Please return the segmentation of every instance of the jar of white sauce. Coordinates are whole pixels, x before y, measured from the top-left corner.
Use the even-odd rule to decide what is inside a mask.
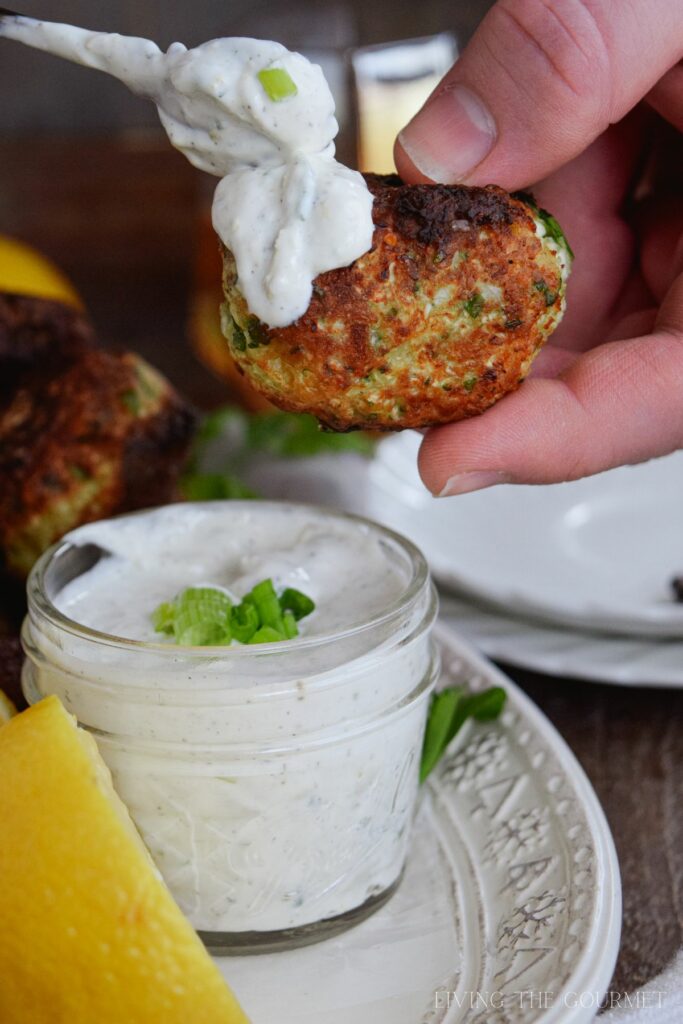
[[[424,558],[410,542],[370,521],[312,507],[263,502],[210,502],[146,511],[79,528],[40,558],[28,583],[29,612],[24,627],[24,691],[30,703],[54,692],[95,737],[118,790],[174,897],[209,947],[218,952],[265,951],[317,941],[358,922],[381,905],[398,885],[405,860],[418,786],[418,772],[428,700],[438,665],[430,634],[438,606]],[[300,637],[279,643],[182,648],[155,635],[150,616],[156,606],[191,585],[223,586],[238,599],[263,578],[272,578],[277,590],[293,585],[314,599],[317,609],[300,623]]]

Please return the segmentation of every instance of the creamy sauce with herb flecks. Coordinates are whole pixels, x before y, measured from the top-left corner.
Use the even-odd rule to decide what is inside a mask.
[[[313,279],[320,273],[350,264],[370,248],[373,234],[372,198],[361,175],[334,160],[334,139],[338,131],[333,98],[320,67],[276,42],[242,38],[218,38],[191,49],[174,42],[165,53],[151,40],[104,33],[17,16],[0,18],[0,35],[115,76],[136,93],[154,102],[170,141],[198,168],[221,178],[214,196],[213,221],[216,232],[236,259],[239,286],[252,313],[273,328],[289,325],[305,312],[310,302]],[[274,101],[257,75],[274,68],[286,71],[297,93]]]

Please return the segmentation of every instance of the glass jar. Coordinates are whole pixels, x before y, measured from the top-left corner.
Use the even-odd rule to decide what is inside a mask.
[[[59,543],[39,560],[28,582],[29,611],[23,631],[24,652],[23,689],[30,704],[52,693],[93,733],[118,790],[176,901],[213,951],[242,953],[290,947],[323,939],[361,920],[381,905],[397,886],[405,860],[418,785],[418,773],[428,699],[438,669],[430,634],[438,606],[424,558],[412,544],[382,527],[351,516],[311,508],[311,516],[338,519],[376,533],[387,557],[400,569],[406,586],[393,604],[376,617],[335,634],[305,637],[279,644],[192,648],[116,638],[77,624],[57,609],[53,600],[62,587],[91,568],[103,552],[91,544]],[[271,503],[250,503],[260,511]]]

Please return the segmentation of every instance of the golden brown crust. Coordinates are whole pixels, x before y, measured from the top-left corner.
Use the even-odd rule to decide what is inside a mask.
[[[68,530],[87,521],[150,504],[172,500],[192,432],[194,415],[165,380],[141,359],[130,353],[119,355],[93,349],[64,360],[60,367],[31,372],[0,411],[0,563],[16,575],[24,574],[41,551]]]
[[[435,185],[405,186],[398,179],[369,175],[375,226],[372,249],[348,267],[318,276],[309,308],[299,320],[284,329],[268,329],[251,317],[237,288],[232,256],[226,252],[227,335],[237,364],[258,390],[283,409],[313,412],[322,423],[339,431],[355,428],[394,429],[439,424],[478,414],[522,381],[536,352],[561,316],[564,287],[555,253],[541,242],[530,206],[495,186],[480,188]]]
[[[31,369],[55,365],[93,347],[95,340],[93,329],[85,314],[70,306],[57,302],[34,297],[0,292],[0,396],[7,396],[16,386],[21,375]]]

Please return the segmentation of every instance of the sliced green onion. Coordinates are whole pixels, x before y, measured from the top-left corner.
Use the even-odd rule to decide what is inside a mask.
[[[257,631],[260,625],[259,615],[253,603],[249,598],[245,598],[240,605],[235,606],[232,611],[231,624],[232,632],[234,639],[241,643],[248,643]]]
[[[158,606],[151,617],[156,631],[175,636],[176,643],[189,646],[202,646],[218,644],[229,644],[232,637],[230,625],[232,603],[228,595],[217,588],[188,588],[172,602],[165,602]]]
[[[215,587],[196,587],[186,589],[171,602],[163,602],[152,612],[152,620],[155,630],[174,637],[176,643],[189,646],[228,645],[234,640],[240,643],[267,643],[292,639],[299,635],[297,619],[309,614],[315,606],[313,601],[302,593],[291,588],[278,597],[271,578],[258,582],[236,607],[227,593]]]
[[[175,605],[173,602],[164,602],[155,609],[152,615],[152,620],[155,631],[172,635],[174,634]]]
[[[183,627],[177,627],[175,632],[176,644],[191,647],[229,645],[231,638],[230,634],[225,632],[217,623],[205,622],[195,622]]]
[[[297,621],[307,616],[313,612],[315,608],[315,604],[312,599],[298,590],[293,588],[286,588],[280,597],[280,605],[283,612],[291,611],[294,617]]]
[[[263,626],[254,634],[248,642],[249,645],[256,644],[278,642],[286,639],[283,633],[269,626]]]
[[[299,632],[295,616],[291,610],[287,609],[283,613],[283,620],[284,632],[287,639],[291,639],[297,636]]]
[[[274,102],[279,102],[298,94],[297,86],[287,71],[282,68],[269,68],[259,71],[257,76],[267,95]]]
[[[189,646],[203,646],[217,644],[229,644],[232,637],[230,625],[232,602],[227,594],[219,589],[208,588],[188,588],[176,599],[175,606],[174,633],[177,643]]]
[[[279,632],[284,633],[282,618],[282,610],[272,580],[266,579],[254,586],[249,595],[257,611],[261,625],[271,627]]]

